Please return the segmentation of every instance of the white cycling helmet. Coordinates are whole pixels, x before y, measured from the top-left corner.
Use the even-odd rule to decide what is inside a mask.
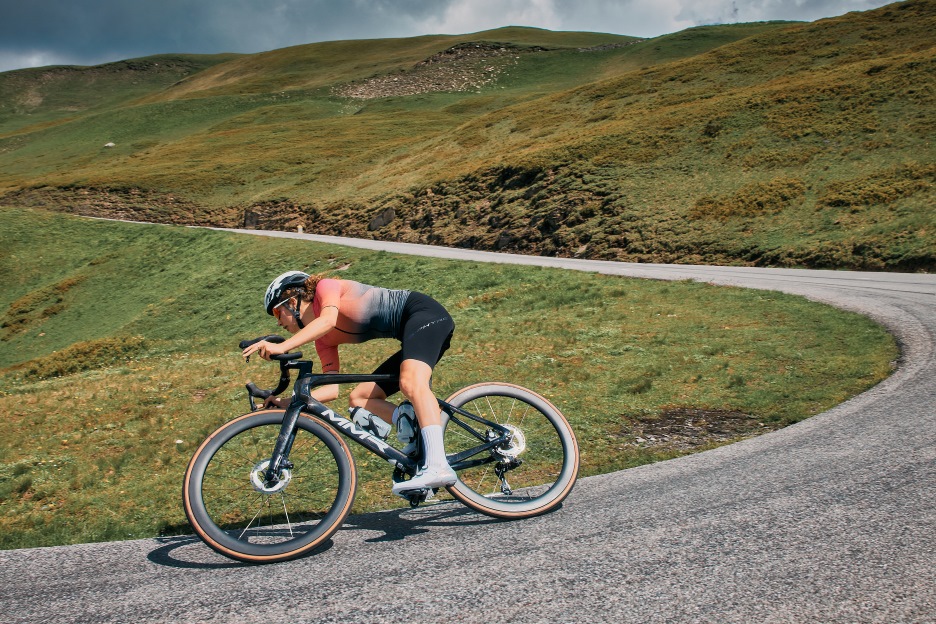
[[[274,306],[282,302],[284,291],[303,286],[309,275],[300,271],[289,271],[278,276],[267,288],[264,298],[264,305],[268,314],[272,315]]]

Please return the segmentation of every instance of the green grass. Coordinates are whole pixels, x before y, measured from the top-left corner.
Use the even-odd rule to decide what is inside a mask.
[[[582,475],[592,475],[673,457],[687,450],[639,442],[635,432],[679,408],[747,413],[743,437],[778,428],[822,411],[886,378],[897,351],[891,336],[865,318],[783,294],[682,282],[670,283],[504,265],[479,265],[184,228],[86,220],[54,213],[6,208],[1,210],[0,301],[0,409],[5,415],[0,444],[0,548],[10,548],[141,537],[188,531],[179,499],[180,480],[195,446],[214,428],[246,410],[243,383],[273,384],[277,371],[265,362],[243,363],[235,345],[240,339],[276,331],[275,322],[261,310],[260,297],[271,277],[291,267],[394,287],[416,288],[441,300],[452,313],[458,327],[453,346],[438,368],[434,386],[441,396],[483,379],[509,381],[539,390],[567,414],[582,449]],[[398,506],[385,463],[358,454],[362,484],[355,512]],[[341,352],[345,371],[369,371],[396,347],[389,341],[373,341]]]
[[[56,66],[0,73],[0,133],[28,132],[30,128],[64,122],[87,113],[119,107],[157,90],[161,90],[217,64],[231,60],[237,56],[233,54],[213,55],[160,55],[118,62],[92,67]]]
[[[190,57],[171,65],[178,74],[149,65],[135,71],[92,68],[51,90],[43,86],[40,70],[0,74],[0,202],[171,223],[241,225],[247,212],[258,214],[260,228],[304,227],[308,231],[553,255],[636,261],[928,271],[936,268],[934,147],[931,138],[936,106],[932,84],[936,0],[914,0],[808,24],[776,22],[699,27],[647,40],[597,33],[559,33],[527,28],[506,28],[469,35],[320,43],[225,59]],[[517,53],[489,61],[501,71],[493,83],[473,90],[366,99],[340,97],[341,86],[378,77],[415,75],[416,64],[452,47],[472,41],[504,44]],[[107,95],[90,96],[94,72],[107,75]],[[381,227],[368,227],[379,213],[394,216]],[[87,96],[92,102],[76,110],[73,104]]]

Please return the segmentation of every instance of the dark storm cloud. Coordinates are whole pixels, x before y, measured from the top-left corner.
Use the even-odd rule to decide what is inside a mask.
[[[361,2],[353,0],[162,0],[158,1],[104,0],[34,0],[30,2],[2,0],[0,4],[0,71],[24,66],[62,63],[91,64],[167,52],[207,53],[230,52],[254,52],[323,40],[393,37],[420,34],[415,29],[426,12],[444,7],[447,3],[428,0]]]
[[[80,0],[0,0],[0,70],[55,64],[93,64],[161,53],[182,52],[191,53],[256,52],[318,41],[466,33],[508,25],[524,25],[560,30],[584,30],[642,36],[654,36],[705,23],[783,19],[809,21],[854,10],[867,10],[888,3],[884,0]]]
[[[212,3],[193,3],[170,0],[163,2],[130,2],[99,0],[79,3],[60,0],[40,0],[33,2],[4,2],[0,24],[0,53],[3,57],[34,56],[69,60],[76,63],[90,63],[144,55],[157,51],[169,52],[193,46],[192,52],[207,51],[225,40],[215,32],[199,25],[212,22]]]

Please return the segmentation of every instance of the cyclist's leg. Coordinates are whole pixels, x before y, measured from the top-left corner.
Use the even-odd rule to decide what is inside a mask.
[[[358,385],[352,390],[349,399],[349,408],[361,407],[376,415],[386,422],[391,423],[392,415],[396,405],[386,399],[400,391],[399,384],[388,382],[375,383],[370,381]],[[390,357],[374,370],[372,374],[399,374],[402,352],[397,352]]]
[[[444,431],[442,426],[439,406],[430,386],[432,370],[429,364],[415,359],[407,359],[402,362],[400,376],[401,388],[413,405],[420,428],[424,451],[423,462],[415,476],[411,480],[394,484],[393,493],[406,497],[408,492],[453,485],[457,480],[457,476],[448,463],[444,447]]]
[[[405,359],[400,366],[400,386],[403,393],[412,404],[421,428],[433,425],[441,425],[440,410],[435,396],[430,386],[430,382],[433,371],[432,367],[425,362],[415,359]]]
[[[431,378],[433,369],[449,347],[454,330],[454,322],[443,306],[429,297],[413,292],[407,302],[401,341],[400,388],[412,403],[421,427],[441,424],[439,408],[431,389]]]
[[[454,330],[454,322],[443,306],[426,296],[420,295],[405,321],[401,342],[401,361],[399,369],[399,387],[412,404],[421,428],[437,425],[441,425],[440,410],[431,388],[431,379],[434,368],[449,347]]]
[[[441,305],[425,296],[420,302],[420,307],[406,320],[401,348],[403,360],[400,366],[400,388],[413,405],[420,428],[425,454],[423,466],[411,481],[394,484],[393,492],[401,495],[408,490],[425,489],[451,485],[457,481],[455,473],[448,464],[444,447],[443,432],[439,407],[431,388],[432,370],[449,346],[454,329],[454,322]]]
[[[353,389],[349,397],[349,408],[361,407],[372,413],[390,424],[393,411],[396,405],[386,400],[387,396],[383,389],[375,383],[368,382],[360,384]]]

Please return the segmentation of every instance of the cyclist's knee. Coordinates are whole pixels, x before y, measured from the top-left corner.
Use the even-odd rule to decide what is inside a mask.
[[[426,393],[431,394],[430,382],[432,374],[432,367],[421,361],[410,359],[406,359],[401,365],[399,378],[400,388],[404,395],[411,400],[417,400],[421,393]]]
[[[415,376],[407,377],[401,376],[400,381],[400,387],[401,391],[406,397],[412,401],[418,400],[419,396],[424,393],[432,394],[428,380],[420,376]]]

